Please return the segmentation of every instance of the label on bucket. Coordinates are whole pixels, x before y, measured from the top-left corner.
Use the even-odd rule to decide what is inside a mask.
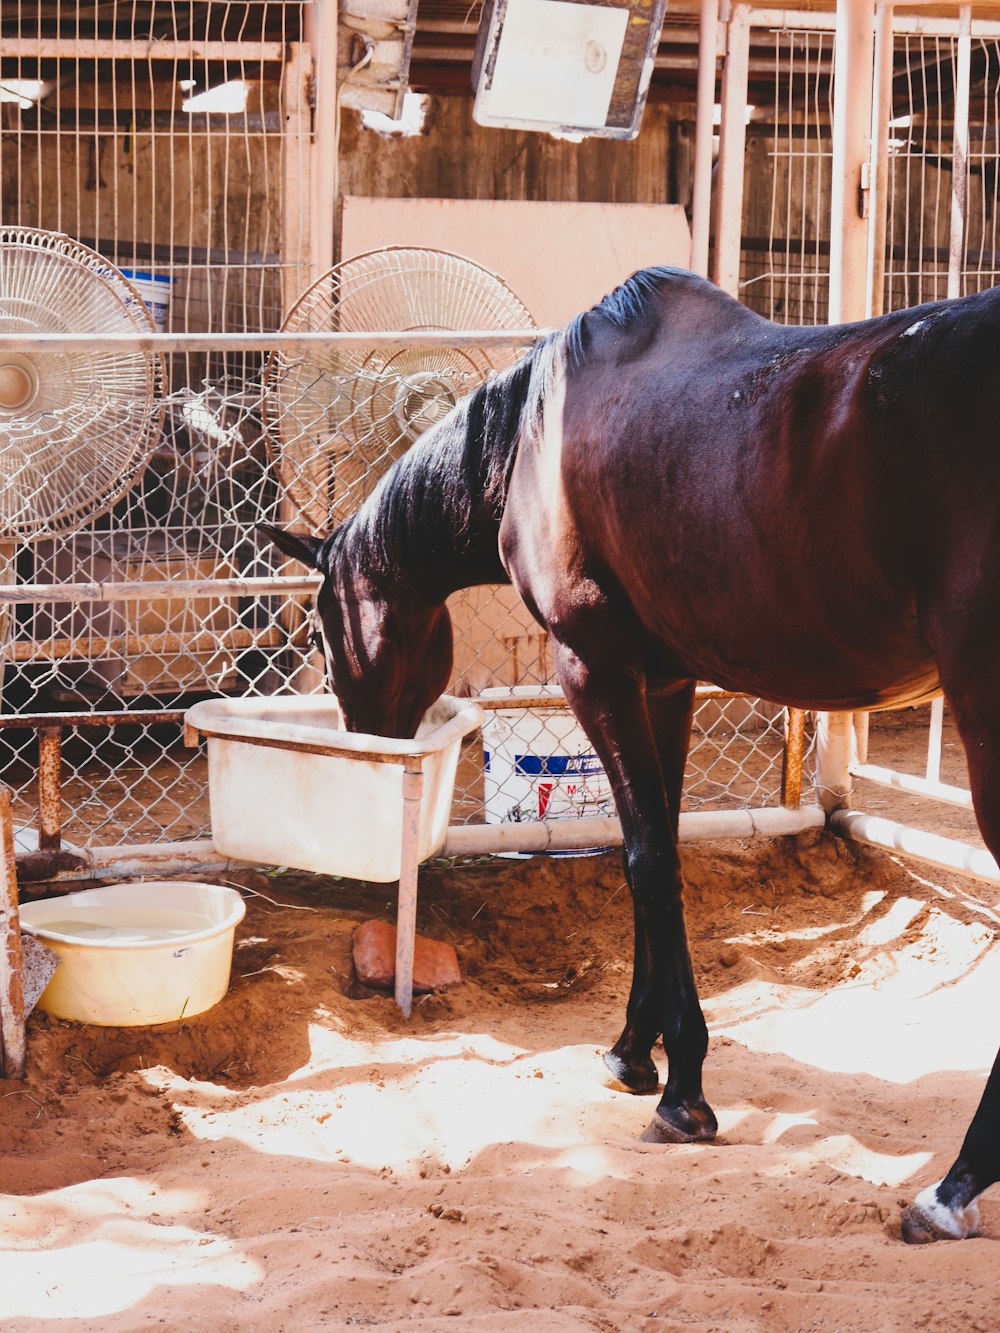
[[[494,823],[565,819],[614,813],[612,794],[603,766],[582,729],[566,711],[502,710],[491,715],[484,726],[484,800],[486,821]]]

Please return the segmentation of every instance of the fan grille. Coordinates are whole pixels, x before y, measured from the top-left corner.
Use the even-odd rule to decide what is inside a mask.
[[[0,538],[30,539],[74,529],[113,505],[136,481],[159,437],[162,419],[163,362],[159,355],[150,352],[101,350],[99,335],[154,333],[155,325],[139,294],[114,266],[95,252],[59,233],[22,228],[0,228],[0,334],[94,333],[96,345],[84,351],[0,352]]]
[[[305,354],[273,354],[267,376],[272,445],[284,490],[295,509],[314,531],[327,531],[354,512],[390,465],[463,396],[523,354],[523,347],[503,347],[364,347],[310,351]],[[287,332],[332,332],[518,330],[536,327],[526,307],[500,278],[470,260],[444,251],[414,247],[389,247],[348,259],[317,280],[299,299],[281,326]]]

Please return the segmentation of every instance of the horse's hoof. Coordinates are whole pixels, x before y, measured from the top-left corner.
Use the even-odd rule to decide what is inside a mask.
[[[977,1237],[980,1233],[980,1218],[978,1206],[974,1200],[965,1208],[951,1209],[937,1201],[935,1192],[937,1187],[933,1186],[919,1194],[917,1199],[903,1210],[901,1222],[902,1238],[908,1244],[926,1244],[941,1240],[957,1240]]]
[[[935,1223],[933,1219],[920,1207],[915,1203],[911,1203],[902,1212],[902,1237],[905,1243],[912,1245],[931,1243],[940,1240],[952,1240],[957,1238]]]
[[[715,1115],[705,1101],[692,1108],[682,1107],[658,1108],[653,1118],[640,1137],[640,1142],[663,1144],[680,1144],[712,1141],[716,1136],[718,1127]]]
[[[606,1086],[634,1094],[647,1094],[658,1091],[660,1085],[658,1071],[651,1058],[636,1065],[630,1065],[612,1050],[603,1055],[603,1062],[611,1077],[605,1080]]]

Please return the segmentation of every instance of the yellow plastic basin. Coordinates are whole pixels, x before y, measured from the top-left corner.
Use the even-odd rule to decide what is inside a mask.
[[[106,1026],[131,1026],[174,1022],[203,1012],[218,1002],[228,989],[236,925],[244,917],[245,905],[239,893],[225,886],[171,881],[127,883],[95,888],[25,904],[20,908],[21,926],[58,953],[62,961],[38,1002],[41,1009],[61,1019]]]

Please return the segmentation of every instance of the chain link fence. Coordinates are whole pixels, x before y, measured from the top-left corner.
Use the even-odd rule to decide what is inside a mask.
[[[312,487],[305,517],[315,520],[317,503],[342,518],[355,509],[413,437],[415,425],[436,418],[476,382],[473,374],[444,386],[412,365],[420,335],[399,335],[412,352],[403,373],[384,370],[361,385],[353,369],[346,384],[336,348],[310,357],[324,366],[321,390],[313,376],[290,418],[283,415],[280,388],[287,368],[177,385],[178,364],[169,365],[161,431],[134,486],[110,510],[77,530],[10,546],[4,607],[2,725],[3,780],[12,788],[20,847],[36,847],[40,823],[44,844],[83,848],[178,842],[209,836],[206,759],[182,744],[182,710],[200,696],[312,693],[326,688],[311,638],[311,595],[316,577],[278,556],[255,532],[259,521],[303,524],[302,480]],[[482,823],[613,812],[606,782],[572,716],[554,698],[550,707],[493,711],[484,735],[468,744],[460,769],[452,822]],[[684,808],[718,810],[780,803],[787,724],[784,710],[708,691],[697,709]],[[465,696],[521,688],[534,695],[555,680],[547,639],[509,587],[487,587],[460,592],[451,600],[456,642],[452,692]],[[301,358],[291,353],[287,364],[300,374]],[[302,398],[315,404],[303,425]]]

